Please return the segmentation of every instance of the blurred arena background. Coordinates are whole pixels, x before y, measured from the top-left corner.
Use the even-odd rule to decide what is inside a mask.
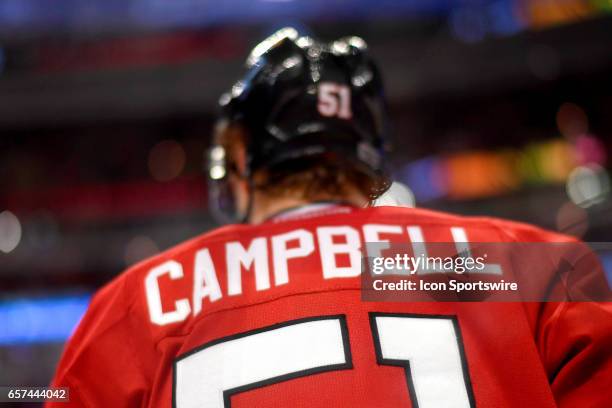
[[[208,145],[218,96],[238,78],[247,50],[277,28],[290,25],[327,40],[352,33],[364,37],[383,70],[394,124],[394,149],[389,163],[396,178],[412,188],[418,206],[460,213],[506,217],[573,234],[588,241],[609,241],[612,235],[612,208],[609,173],[612,139],[612,0],[466,0],[462,1],[336,0],[171,0],[55,0],[0,0],[0,385],[45,385],[49,382],[63,344],[86,307],[90,294],[131,264],[215,226],[206,208],[206,189],[202,172],[203,154]],[[612,253],[603,261],[612,264]]]

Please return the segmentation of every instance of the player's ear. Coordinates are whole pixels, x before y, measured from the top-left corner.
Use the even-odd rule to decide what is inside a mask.
[[[233,153],[232,151],[234,161],[238,175],[242,178],[247,174],[247,161],[246,146],[242,143],[238,143],[234,146]]]

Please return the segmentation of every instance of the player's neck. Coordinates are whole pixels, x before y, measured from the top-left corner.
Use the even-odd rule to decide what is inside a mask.
[[[360,194],[357,194],[344,197],[323,197],[317,200],[309,200],[291,197],[285,197],[273,199],[256,195],[254,199],[249,220],[249,224],[259,224],[283,212],[319,202],[335,202],[342,203],[358,207],[363,207],[367,205],[368,201],[365,197]]]

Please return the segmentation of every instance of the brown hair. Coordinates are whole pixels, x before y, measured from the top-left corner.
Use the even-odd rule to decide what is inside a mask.
[[[373,177],[355,163],[335,155],[318,155],[293,160],[282,163],[271,168],[264,168],[256,171],[252,176],[254,188],[272,198],[280,198],[289,197],[313,201],[335,198],[345,198],[356,191],[371,200],[375,199],[387,189],[388,185],[387,179],[381,176]],[[238,156],[246,154],[244,147],[248,142],[249,133],[241,124],[222,122],[216,126],[214,137],[214,143],[220,145],[226,150],[226,165],[229,173],[239,176]]]

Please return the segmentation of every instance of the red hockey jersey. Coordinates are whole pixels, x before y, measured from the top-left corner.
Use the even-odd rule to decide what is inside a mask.
[[[366,241],[408,242],[407,228],[417,228],[425,242],[453,242],[457,231],[470,242],[538,242],[567,241],[571,239],[527,225],[486,218],[467,218],[418,209],[383,207],[356,210],[346,207],[331,207],[319,211],[282,217],[256,226],[232,225],[207,233],[134,266],[97,293],[80,325],[66,347],[53,384],[70,388],[70,407],[234,407],[420,407],[612,407],[612,307],[601,303],[364,302],[361,297],[361,260],[357,249]],[[64,403],[48,403],[49,407],[66,407]]]

